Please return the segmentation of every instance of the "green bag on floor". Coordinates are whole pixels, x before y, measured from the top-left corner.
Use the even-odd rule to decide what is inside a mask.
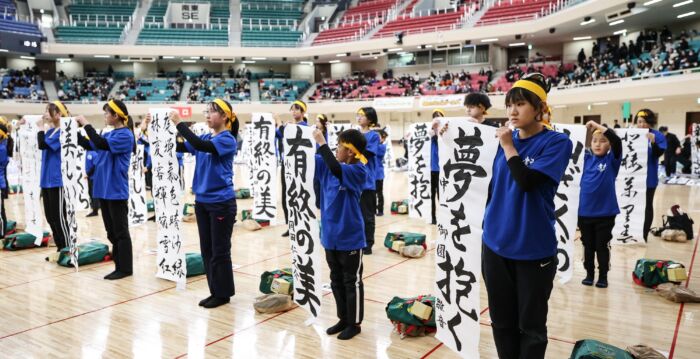
[[[281,278],[285,280],[290,283],[290,287],[293,287],[293,283],[292,268],[284,268],[280,270],[267,271],[262,274],[260,283],[259,288],[262,293],[267,294],[274,293],[271,289],[272,283],[276,278]]]
[[[571,354],[570,359],[634,359],[630,353],[624,350],[611,345],[594,340],[589,339],[577,341]]]
[[[32,248],[36,248],[35,241],[36,237],[31,234],[24,232],[18,233],[7,235],[3,242],[4,242],[3,247],[6,250],[12,250],[10,251]],[[45,231],[43,235],[42,241],[40,247],[47,247],[50,236],[49,232]]]
[[[22,193],[23,193],[23,189],[22,185],[13,185],[9,186],[9,193],[17,194]]]
[[[205,274],[205,270],[203,261],[202,257],[200,253],[186,253],[186,270],[187,272],[186,277],[191,277],[200,275]]]
[[[633,279],[635,283],[646,287],[653,288],[660,284],[669,282],[667,269],[670,265],[678,263],[666,260],[647,259],[643,258],[637,261],[633,274]]]
[[[181,214],[185,215],[194,214],[194,204],[192,203],[185,203],[183,209],[183,213]]]
[[[7,220],[6,224],[5,225],[5,234],[6,236],[12,234],[13,234],[16,232],[16,228],[17,222],[12,220]]]
[[[385,238],[384,244],[386,248],[391,249],[394,241],[404,241],[405,246],[414,245],[418,245],[425,246],[426,235],[418,233],[404,232],[388,232]]]
[[[81,266],[111,260],[111,256],[107,245],[97,241],[86,242],[77,246],[78,260],[78,265]],[[58,264],[65,267],[73,267],[68,246],[60,251],[59,257],[57,261]]]
[[[148,199],[147,202],[147,211],[149,212],[153,212],[155,211],[155,207],[154,202],[152,199]]]
[[[392,323],[395,331],[399,334],[402,339],[407,336],[412,337],[417,337],[436,332],[435,311],[431,310],[429,318],[424,320],[413,314],[411,310],[415,303],[419,302],[428,307],[433,308],[435,301],[435,297],[429,295],[417,296],[419,297],[406,298],[394,297],[388,304],[385,310],[388,318]]]
[[[251,197],[251,194],[249,189],[245,188],[242,188],[235,191],[235,195],[236,199],[247,199]]]
[[[400,211],[400,207],[404,206],[408,207],[410,201],[406,200],[402,200],[404,201],[396,201],[391,203],[391,205],[390,210],[392,214],[405,214],[408,213],[404,211]]]

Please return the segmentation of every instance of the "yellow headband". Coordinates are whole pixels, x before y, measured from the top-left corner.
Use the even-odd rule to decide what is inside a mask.
[[[438,113],[443,117],[445,117],[445,112],[441,109],[434,109],[433,112],[433,114]]]
[[[0,140],[3,140],[7,138],[8,137],[7,132],[6,132],[2,129],[0,129]]]
[[[218,98],[213,100],[213,102],[219,106],[224,112],[226,116],[226,117],[229,121],[227,124],[227,129],[231,129],[232,124],[237,118],[236,116],[229,107],[224,100]]]
[[[601,130],[597,129],[593,132],[593,135],[599,134],[603,134],[603,132]]]
[[[317,117],[318,120],[327,120],[325,116],[322,114],[318,114]]]
[[[647,112],[642,110],[640,111],[635,115],[638,117],[642,117],[644,118],[648,116],[648,114],[646,113]]]
[[[367,158],[357,150],[357,148],[353,145],[349,143],[345,142],[340,142],[342,143],[340,144],[349,149],[355,154],[355,158],[360,160],[361,163],[366,165],[368,162]]]
[[[357,112],[357,114],[361,115],[362,116],[366,116],[366,115],[363,109],[359,109]]]
[[[53,101],[53,104],[58,108],[60,113],[62,117],[67,117],[69,116],[68,112],[66,108],[61,102],[57,100],[58,101]]]
[[[126,124],[128,121],[128,117],[117,105],[113,100],[108,101],[108,105],[118,116],[122,118],[124,123]]]
[[[539,97],[543,102],[547,102],[547,94],[545,90],[534,82],[526,80],[517,80],[511,88],[522,88],[527,90],[533,93]]]
[[[307,107],[305,103],[301,101],[297,100],[295,101],[294,101],[292,105],[297,105],[301,108],[304,113],[307,112]]]

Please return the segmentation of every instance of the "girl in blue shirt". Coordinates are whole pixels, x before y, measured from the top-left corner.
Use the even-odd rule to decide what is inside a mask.
[[[432,219],[431,224],[435,225],[437,222],[436,218],[437,212],[436,204],[439,199],[439,193],[438,189],[440,168],[439,163],[438,133],[437,129],[439,125],[439,118],[445,117],[445,112],[441,109],[433,109],[432,116],[433,121],[432,125],[431,144],[431,203]]]
[[[638,128],[644,128],[649,130],[647,137],[649,141],[647,169],[646,192],[646,205],[643,229],[643,236],[646,243],[648,235],[654,216],[653,201],[656,189],[658,185],[658,171],[659,159],[665,151],[667,147],[667,142],[665,136],[655,128],[657,124],[657,118],[655,113],[649,109],[643,109],[637,112],[634,119]]]
[[[41,194],[46,219],[51,229],[57,251],[66,247],[66,239],[67,233],[63,230],[68,226],[66,222],[66,206],[63,196],[63,187],[61,167],[60,119],[69,116],[69,112],[60,101],[55,101],[47,105],[43,120],[46,130],[37,132],[38,149],[42,151],[42,159],[40,180]],[[24,119],[19,123],[24,125]]]
[[[506,111],[514,131],[507,126],[499,128],[496,133],[500,144],[493,165],[493,172],[483,225],[482,270],[488,297],[494,339],[499,358],[544,358],[547,344],[547,319],[548,303],[557,267],[557,239],[555,235],[555,218],[554,197],[561,178],[567,166],[572,150],[572,144],[567,135],[550,130],[542,118],[547,110],[547,94],[550,87],[542,74],[531,74],[514,83],[513,88],[506,94]]]
[[[195,211],[200,240],[200,247],[206,273],[210,296],[200,301],[199,305],[206,308],[213,308],[226,304],[235,293],[231,256],[231,243],[233,227],[236,220],[237,207],[233,181],[233,162],[237,146],[236,140],[239,124],[231,105],[222,99],[216,99],[210,103],[205,114],[207,125],[212,129],[212,133],[207,133],[199,137],[190,130],[186,124],[181,122],[177,110],[170,113],[170,119],[177,127],[179,134],[186,140],[177,144],[178,152],[188,152],[194,155],[196,160],[192,189],[195,195]]]
[[[103,106],[105,123],[115,128],[103,136],[99,135],[93,126],[82,116],[76,118],[79,124],[84,127],[88,139],[80,138],[82,145],[98,152],[93,178],[93,198],[99,199],[102,216],[108,239],[113,245],[112,256],[115,263],[115,270],[103,278],[110,280],[116,280],[133,275],[133,262],[132,245],[129,231],[128,208],[129,189],[128,182],[128,172],[131,156],[135,152],[136,144],[133,128],[133,122],[130,117],[126,106],[121,100],[111,100]]]
[[[599,277],[595,287],[604,288],[608,287],[607,274],[609,270],[610,254],[609,242],[612,238],[612,233],[615,223],[615,218],[620,212],[617,201],[615,186],[615,182],[620,168],[622,155],[622,144],[621,140],[614,131],[590,120],[585,126],[592,132],[591,146],[584,154],[584,168],[581,180],[580,197],[578,213],[578,226],[581,232],[581,238],[584,248],[584,266],[587,272],[586,276],[582,281],[583,285],[592,286],[594,279],[595,269],[594,258],[598,257]]]
[[[382,128],[376,131],[380,138],[380,142],[376,156],[377,160],[377,164],[375,174],[375,184],[377,200],[376,209],[377,210],[376,215],[379,216],[383,216],[384,203],[383,186],[384,181],[385,177],[385,170],[383,160],[385,156],[387,150],[387,146],[390,146],[392,144],[386,142],[388,135]]]
[[[363,154],[368,160],[367,166],[369,174],[360,199],[360,203],[362,210],[364,221],[364,228],[367,246],[364,250],[364,254],[371,255],[374,242],[375,228],[375,219],[377,202],[376,195],[376,180],[375,178],[378,158],[377,154],[379,150],[380,141],[379,136],[372,128],[379,127],[378,118],[376,111],[373,107],[363,107],[358,110],[356,116],[361,133],[363,133],[367,142],[365,150]]]
[[[335,301],[339,322],[326,330],[328,335],[339,334],[337,339],[348,340],[361,332],[360,327],[364,313],[364,292],[362,278],[363,265],[362,261],[363,249],[367,245],[363,231],[357,230],[364,225],[363,220],[364,214],[360,206],[360,197],[371,175],[367,166],[368,160],[362,153],[366,145],[366,138],[357,130],[347,130],[338,135],[338,147],[334,156],[327,144],[322,132],[316,129],[313,136],[320,146],[317,151],[315,177],[320,184],[323,195],[320,208],[323,214],[321,218],[321,241],[326,253],[326,258],[330,271],[331,286]]]

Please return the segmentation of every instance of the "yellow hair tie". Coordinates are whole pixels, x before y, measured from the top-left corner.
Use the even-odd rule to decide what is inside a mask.
[[[226,116],[226,117],[229,121],[226,125],[227,129],[231,130],[232,124],[232,123],[236,121],[237,119],[236,115],[233,112],[229,107],[224,100],[218,98],[213,100],[213,102],[217,104],[224,112]]]
[[[62,117],[67,117],[69,116],[68,112],[66,108],[60,101],[57,100],[52,102],[58,108],[60,113]]]
[[[124,124],[126,124],[128,121],[128,117],[117,105],[114,101],[115,100],[110,100],[108,103],[108,105],[117,115],[123,119]]]
[[[511,88],[522,88],[527,90],[533,93],[539,97],[543,102],[547,102],[547,94],[545,90],[534,82],[526,80],[517,80]]]
[[[434,109],[433,112],[433,116],[435,113],[439,113],[442,117],[445,117],[445,112],[441,109]]]
[[[340,144],[349,149],[355,154],[355,158],[360,160],[361,163],[366,165],[368,162],[367,158],[361,153],[359,152],[355,146],[350,143],[344,142],[340,142],[342,143]]]
[[[293,102],[293,105],[297,105],[301,108],[304,113],[307,112],[307,105],[303,102],[299,100],[297,100]]]

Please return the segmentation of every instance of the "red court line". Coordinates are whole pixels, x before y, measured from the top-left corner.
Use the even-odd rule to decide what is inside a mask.
[[[428,357],[432,354],[439,348],[444,344],[441,342],[440,342],[428,352],[420,358],[423,359],[424,359]]]
[[[289,310],[255,323],[252,325],[237,331],[232,332],[232,333],[208,343],[205,346],[205,348],[229,338],[233,337],[236,334],[249,329],[263,323],[282,315],[291,312],[300,307],[298,306]],[[414,258],[407,258],[407,259],[368,275],[362,278],[365,280],[377,274],[381,273]],[[186,357],[189,353],[185,353],[177,356],[176,358],[181,358]],[[385,304],[382,302],[365,298],[365,300],[378,303]],[[324,297],[331,294],[330,292],[323,295]],[[431,249],[427,251],[431,251]]]
[[[680,329],[680,326],[685,303],[681,303],[679,310],[673,338],[671,346],[669,353],[669,359],[673,359]],[[685,287],[688,288],[691,277],[697,251],[698,245],[698,241],[700,241],[700,234],[699,232],[695,239],[695,244],[690,264],[688,268],[688,278],[685,284]]]

